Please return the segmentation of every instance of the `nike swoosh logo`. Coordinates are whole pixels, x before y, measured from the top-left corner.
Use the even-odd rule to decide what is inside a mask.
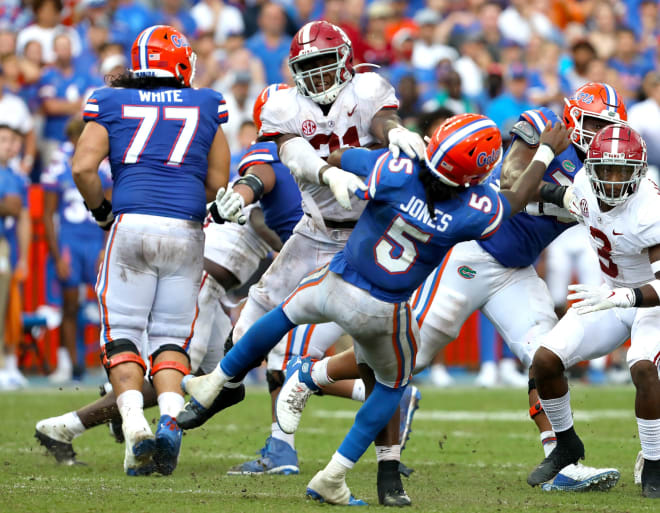
[[[612,291],[608,297],[606,298],[608,299],[614,296],[616,294]]]
[[[351,111],[350,110],[347,114],[349,117],[352,116],[355,111],[357,107],[357,104],[356,104]]]
[[[623,233],[617,233],[617,232],[613,230],[613,235],[618,236],[625,234]]]

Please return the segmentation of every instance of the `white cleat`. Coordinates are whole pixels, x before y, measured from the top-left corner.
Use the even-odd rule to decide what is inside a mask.
[[[578,463],[569,465],[563,468],[552,481],[543,484],[541,488],[545,491],[573,491],[577,492],[588,491],[606,491],[615,486],[620,478],[620,474],[618,470],[613,468],[595,468]]]
[[[57,367],[55,371],[48,376],[48,379],[51,384],[58,385],[69,383],[73,378],[73,370],[71,367],[63,366],[61,367]]]
[[[519,388],[528,388],[529,378],[525,375],[518,371],[515,360],[508,358],[503,358],[499,363],[499,377],[501,384],[508,386]]]
[[[340,478],[339,480],[330,478],[324,470],[320,470],[312,479],[308,484],[306,494],[311,498],[320,502],[325,502],[332,504],[350,506],[363,506],[368,504],[360,499],[353,497],[344,479]]]
[[[475,384],[480,387],[489,388],[494,388],[497,384],[497,367],[495,362],[489,361],[483,363],[481,367],[480,371],[476,379]]]
[[[637,455],[634,467],[633,476],[634,474],[634,484],[642,486],[642,474],[644,466],[644,459],[642,451],[640,450]]]
[[[125,450],[124,469],[127,475],[133,476],[148,475],[154,471],[154,464],[152,460],[156,447],[155,441],[155,437],[142,413],[136,412],[125,419],[122,425],[122,429],[125,440]]]
[[[57,462],[68,466],[81,463],[75,459],[76,454],[73,449],[72,442],[75,437],[74,433],[67,427],[61,416],[46,419],[39,421],[36,426],[35,436],[41,445],[43,446],[56,458]]]
[[[182,391],[190,395],[191,397],[191,403],[196,403],[204,409],[208,409],[220,392],[223,387],[218,387],[211,382],[210,375],[206,375],[195,377],[188,375],[182,380],[181,385]]]
[[[441,364],[431,365],[430,372],[430,378],[431,382],[434,386],[442,388],[449,387],[454,385],[454,380],[448,372],[445,366]]]
[[[311,369],[312,363],[310,357],[301,358],[299,356],[291,359],[287,365],[286,372],[286,379],[278,395],[276,402],[276,415],[277,423],[284,432],[288,434],[293,434],[297,429],[301,419],[302,413],[307,401],[312,394],[320,388],[314,384],[311,375]]]

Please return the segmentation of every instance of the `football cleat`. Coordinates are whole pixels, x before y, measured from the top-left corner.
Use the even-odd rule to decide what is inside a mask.
[[[264,447],[256,454],[261,454],[258,458],[233,467],[226,473],[229,475],[256,475],[275,474],[286,475],[299,474],[298,459],[297,452],[290,445],[283,441],[269,436]]]
[[[368,506],[366,502],[360,499],[356,499],[351,493],[344,479],[338,480],[329,478],[323,470],[320,470],[307,485],[306,495],[312,499],[322,503],[326,502],[330,504],[353,506]]]
[[[408,439],[412,430],[411,428],[414,415],[419,406],[419,402],[421,399],[421,391],[415,386],[409,384],[404,392],[400,401],[400,430],[399,445],[401,446],[401,450],[404,450]]]
[[[108,426],[111,436],[113,436],[116,442],[121,444],[125,442],[122,429],[122,420],[119,414],[114,418],[109,422],[108,421]],[[108,381],[102,385],[100,385],[99,390],[100,396],[103,397],[111,391],[112,391],[112,386]]]
[[[656,460],[656,461],[644,459],[643,469],[641,477],[642,485],[642,496],[649,498],[660,498],[660,460]]]
[[[545,491],[606,491],[615,486],[620,478],[620,474],[618,470],[613,468],[594,468],[577,463],[569,465],[559,472],[553,481],[543,484],[541,488]]]
[[[154,472],[154,465],[153,458],[156,448],[155,438],[143,414],[138,414],[124,420],[122,427],[125,440],[125,448],[124,469],[127,475],[134,476],[148,475]]]
[[[183,429],[194,429],[204,424],[209,419],[217,413],[229,407],[239,403],[245,398],[245,386],[241,383],[238,387],[234,388],[223,387],[222,389],[209,408],[199,411],[192,415],[185,408],[177,415],[176,422]]]
[[[531,472],[527,478],[527,483],[531,486],[536,486],[551,480],[568,465],[577,463],[579,460],[584,458],[584,447],[579,437],[573,432],[572,436],[563,440],[558,439],[557,445],[551,453]]]
[[[312,394],[320,389],[313,381],[311,375],[311,371],[313,363],[311,357],[303,357],[297,356],[289,361],[286,368],[286,377],[276,401],[276,416],[278,424],[284,432],[290,434],[295,433],[300,421],[302,413],[307,401]]]
[[[190,400],[185,404],[183,409],[177,414],[177,418],[183,423],[180,426],[195,424],[199,425],[203,424],[201,418],[208,415],[207,411],[221,391],[216,386],[210,383],[208,375],[196,377],[188,375],[183,378],[181,384],[181,388],[183,392],[190,395]]]
[[[386,506],[394,506],[399,507],[411,505],[411,500],[405,491],[401,479],[398,461],[386,461],[378,463],[377,486],[379,504]]]
[[[177,424],[176,420],[168,415],[161,415],[155,437],[155,451],[153,456],[154,470],[163,475],[170,475],[176,467],[180,450],[182,438],[182,430]]]
[[[73,449],[72,442],[74,436],[62,423],[57,421],[53,418],[39,421],[36,426],[35,437],[41,445],[45,447],[50,454],[53,455],[58,463],[69,466],[83,463],[76,460],[76,454]]]

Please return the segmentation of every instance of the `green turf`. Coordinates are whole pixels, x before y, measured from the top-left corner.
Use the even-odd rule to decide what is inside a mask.
[[[85,466],[65,467],[58,466],[33,439],[35,421],[73,409],[97,396],[91,391],[32,390],[0,394],[3,418],[0,445],[0,513],[13,512],[116,512],[300,512],[331,508],[307,501],[304,496],[306,482],[326,463],[350,425],[355,402],[327,397],[311,399],[296,440],[302,471],[300,476],[237,477],[224,475],[228,467],[251,458],[268,434],[267,394],[253,390],[241,404],[185,436],[179,465],[173,476],[130,478],[122,473],[123,446],[115,444],[104,425],[81,436],[74,445]],[[458,512],[517,512],[521,511],[592,512],[654,511],[660,503],[641,498],[640,489],[633,484],[632,469],[639,445],[633,412],[633,388],[572,387],[578,429],[587,447],[587,464],[618,467],[623,475],[616,488],[606,493],[549,493],[530,488],[524,481],[528,472],[543,456],[533,422],[524,418],[525,394],[523,390],[483,390],[466,388],[443,391],[424,389],[421,409],[413,427],[414,432],[402,460],[417,471],[405,483],[415,510]],[[371,448],[349,475],[348,483],[355,496],[376,504],[374,452]],[[152,409],[146,416],[155,420],[157,413]]]

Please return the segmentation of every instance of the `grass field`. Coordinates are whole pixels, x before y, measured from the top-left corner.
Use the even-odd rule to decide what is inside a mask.
[[[61,414],[97,397],[92,390],[33,390],[1,394],[3,436],[0,440],[0,513],[13,512],[115,512],[300,512],[331,508],[307,501],[303,495],[308,481],[326,463],[351,424],[357,403],[329,397],[311,399],[296,440],[301,466],[300,476],[237,477],[224,475],[228,467],[250,458],[260,448],[269,431],[268,396],[261,389],[251,390],[243,403],[211,420],[206,426],[185,435],[179,465],[173,476],[130,478],[122,473],[123,447],[115,443],[104,426],[92,430],[75,440],[74,447],[87,466],[61,467],[33,439],[35,422],[41,418]],[[414,431],[402,459],[417,471],[405,483],[415,510],[458,512],[632,512],[657,510],[660,503],[641,498],[640,489],[633,484],[632,469],[639,446],[634,415],[632,387],[576,387],[572,391],[577,429],[586,444],[588,465],[618,467],[623,477],[611,492],[574,493],[544,492],[529,487],[525,482],[526,474],[543,456],[536,429],[525,414],[525,392],[521,390],[461,388],[446,390],[423,389],[423,398],[413,426]],[[377,505],[375,485],[375,454],[371,448],[349,475],[348,482],[354,495]],[[149,410],[146,418],[156,418],[156,410]]]

